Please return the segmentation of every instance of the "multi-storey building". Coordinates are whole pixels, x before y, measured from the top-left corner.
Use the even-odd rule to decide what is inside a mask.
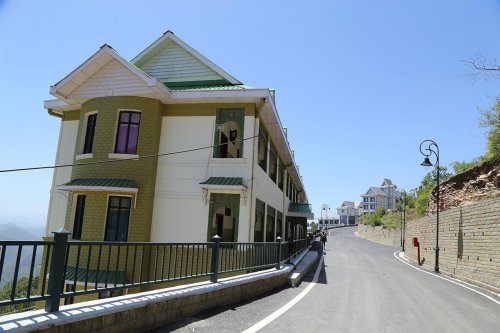
[[[321,229],[326,228],[330,228],[337,227],[340,225],[339,222],[339,216],[334,214],[331,215],[333,216],[330,216],[318,219],[318,227]]]
[[[253,88],[243,84],[168,31],[131,61],[124,60],[111,46],[104,45],[86,61],[49,89],[56,99],[45,101],[45,107],[52,116],[58,117],[61,121],[56,163],[71,165],[54,171],[45,235],[50,238],[51,232],[62,227],[71,232],[70,239],[83,240],[176,242],[198,242],[210,240],[217,233],[224,241],[253,242],[274,241],[278,235],[283,238],[300,237],[306,233],[307,218],[313,218],[303,183],[277,112],[273,90]]]
[[[378,208],[394,209],[396,207],[397,191],[397,186],[393,184],[390,179],[384,179],[380,187],[371,187],[364,193],[366,194],[361,195],[363,208],[364,213],[368,213],[373,212]]]
[[[348,201],[344,201],[341,206],[337,208],[337,213],[339,216],[339,221],[341,225],[356,225],[358,222],[358,217],[363,214],[363,206],[361,202],[357,201],[358,202]]]

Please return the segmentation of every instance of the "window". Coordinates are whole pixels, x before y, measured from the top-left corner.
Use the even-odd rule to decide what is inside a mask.
[[[266,242],[272,242],[274,241],[275,221],[275,216],[276,210],[272,207],[268,205],[267,207],[266,236]]]
[[[244,109],[217,109],[215,131],[213,157],[216,158],[242,158],[244,115]]]
[[[262,242],[263,240],[263,230],[265,211],[265,203],[256,198],[255,224],[254,229],[254,242]]]
[[[96,125],[97,113],[93,113],[95,114],[90,114],[87,118],[87,122],[86,127],[84,144],[82,153],[84,154],[88,154],[92,153],[92,148],[94,139],[95,129]]]
[[[284,165],[281,159],[279,159],[278,168],[278,187],[282,190],[283,190],[284,178]]]
[[[137,147],[141,114],[138,112],[122,111],[119,115],[119,121],[115,149],[115,153],[122,154],[137,154]]]
[[[267,151],[268,137],[267,133],[263,127],[261,126],[259,129],[258,150],[258,163],[261,168],[265,171],[267,171]]]
[[[131,203],[131,198],[129,197],[109,196],[107,219],[105,235],[105,241],[127,241],[129,220]]]
[[[363,200],[364,202],[368,202],[368,198],[366,197],[364,197]]]
[[[370,202],[375,202],[375,197],[370,197]]]
[[[364,205],[364,209],[367,210],[368,209],[368,205]]]
[[[76,201],[76,205],[74,223],[73,228],[72,239],[80,240],[82,231],[84,213],[86,197],[86,195],[77,195]]]
[[[269,175],[272,180],[276,183],[277,179],[278,158],[276,149],[272,143],[270,145],[269,164]]]
[[[370,205],[370,209],[375,209],[375,205]]]

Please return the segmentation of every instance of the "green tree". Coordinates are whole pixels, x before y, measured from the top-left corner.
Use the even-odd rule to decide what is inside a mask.
[[[427,210],[429,203],[429,199],[431,191],[434,187],[435,186],[431,184],[427,184],[427,185],[422,187],[418,190],[416,199],[415,200],[415,209],[417,216],[421,217],[424,216]]]
[[[452,167],[454,175],[455,174],[456,174],[464,172],[475,166],[480,164],[479,160],[477,159],[475,159],[469,162],[464,161],[462,162],[455,161],[450,163],[451,168]]]
[[[480,127],[488,128],[487,139],[487,150],[485,156],[482,158],[487,161],[492,160],[500,160],[500,96],[497,96],[494,105],[490,108],[485,110],[481,110],[481,116],[479,122]]]
[[[360,222],[367,225],[378,226],[382,225],[382,218],[386,213],[387,212],[385,208],[378,208],[373,212],[362,216]]]
[[[31,310],[34,308],[34,302],[28,302],[14,305],[4,306],[0,307],[0,315]],[[22,277],[17,280],[15,295],[15,298],[25,298],[27,295],[29,281],[28,277]],[[0,289],[0,300],[9,300],[11,297],[12,287],[13,287],[12,283],[8,283]],[[36,294],[37,289],[39,281],[39,276],[34,276],[32,280],[30,292],[32,294]]]
[[[434,169],[430,172],[425,175],[421,182],[420,187],[419,189],[430,185],[434,188],[437,184],[437,169],[435,166]],[[446,167],[441,166],[439,167],[440,173],[440,183],[441,183],[451,177],[452,175],[447,169]]]
[[[311,230],[314,231],[316,231],[318,228],[318,224],[314,222],[311,222],[309,225]]]
[[[429,202],[430,195],[433,189],[437,184],[437,169],[436,166],[433,170],[425,175],[420,184],[415,201],[415,206],[416,212],[418,217],[424,216],[427,210]],[[440,172],[439,177],[441,183],[446,180],[452,176],[452,174],[448,172],[447,168],[440,166],[439,168]]]

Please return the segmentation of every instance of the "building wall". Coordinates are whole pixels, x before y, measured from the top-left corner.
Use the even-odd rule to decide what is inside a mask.
[[[55,168],[53,174],[52,188],[51,188],[45,233],[45,237],[52,237],[52,232],[61,228],[65,225],[67,201],[67,194],[57,189],[57,185],[65,183],[71,180],[72,167],[66,167],[62,168]],[[66,164],[72,164],[74,161],[74,155],[78,125],[79,125],[79,112],[73,113],[73,117],[68,117],[61,119],[57,153],[56,153],[55,165]]]
[[[251,187],[253,140],[245,140],[243,144],[243,158],[213,158],[213,149],[203,149],[187,153],[164,156],[159,158],[157,172],[152,225],[151,240],[161,242],[181,242],[192,241],[203,242],[207,240],[207,233],[209,209],[209,202],[205,200],[200,183],[211,177],[243,177],[243,183]],[[255,119],[254,114],[255,105],[251,104],[193,104],[191,105],[168,105],[164,106],[159,153],[163,154],[213,145],[215,129],[216,112],[218,108],[244,108],[245,112],[244,127],[244,137],[252,137]],[[223,193],[240,194],[241,203],[239,214],[238,242],[248,241],[248,230],[250,214],[250,192],[246,200],[243,196],[241,190],[209,190],[208,197],[213,193]]]
[[[104,97],[90,100],[82,105],[76,144],[73,156],[80,155],[85,132],[84,126],[86,113],[98,111],[97,121],[91,158],[80,159],[81,162],[90,162],[106,160],[121,160],[113,156],[118,120],[119,110],[141,111],[141,115],[137,151],[137,155],[145,156],[157,154],[160,134],[163,105],[158,101],[153,99],[138,97]],[[138,186],[137,198],[133,198],[132,203],[136,205],[131,209],[128,241],[150,241],[150,223],[152,215],[156,173],[157,157],[134,160],[122,160],[115,163],[75,166],[72,171],[71,179],[86,178],[120,178],[134,180]],[[105,228],[106,218],[105,213],[98,218],[91,218],[90,211],[94,208],[86,202],[82,234],[86,235],[86,228],[93,228],[97,223],[100,227]],[[69,199],[66,213],[66,226],[72,231],[74,213],[72,199]],[[94,240],[103,240],[103,238],[91,239]],[[88,192],[91,197],[96,195]],[[105,204],[107,208],[107,195]]]

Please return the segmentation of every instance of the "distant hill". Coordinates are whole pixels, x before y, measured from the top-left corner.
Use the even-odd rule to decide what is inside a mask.
[[[13,223],[8,223],[6,224],[0,224],[0,241],[3,240],[42,240],[42,236],[44,231],[44,229],[40,227],[22,227]]]
[[[42,240],[43,228],[37,227],[32,227],[24,228],[13,223],[9,223],[5,224],[0,224],[0,241],[33,240]],[[5,255],[5,259],[0,283],[0,287],[12,281],[16,263],[18,250],[18,246],[8,246]],[[33,246],[23,246],[21,253],[19,269],[19,276],[25,276],[29,274],[33,253]],[[43,249],[39,246],[35,256],[34,275],[38,275],[40,270],[40,266]],[[0,254],[2,250],[0,247]]]

